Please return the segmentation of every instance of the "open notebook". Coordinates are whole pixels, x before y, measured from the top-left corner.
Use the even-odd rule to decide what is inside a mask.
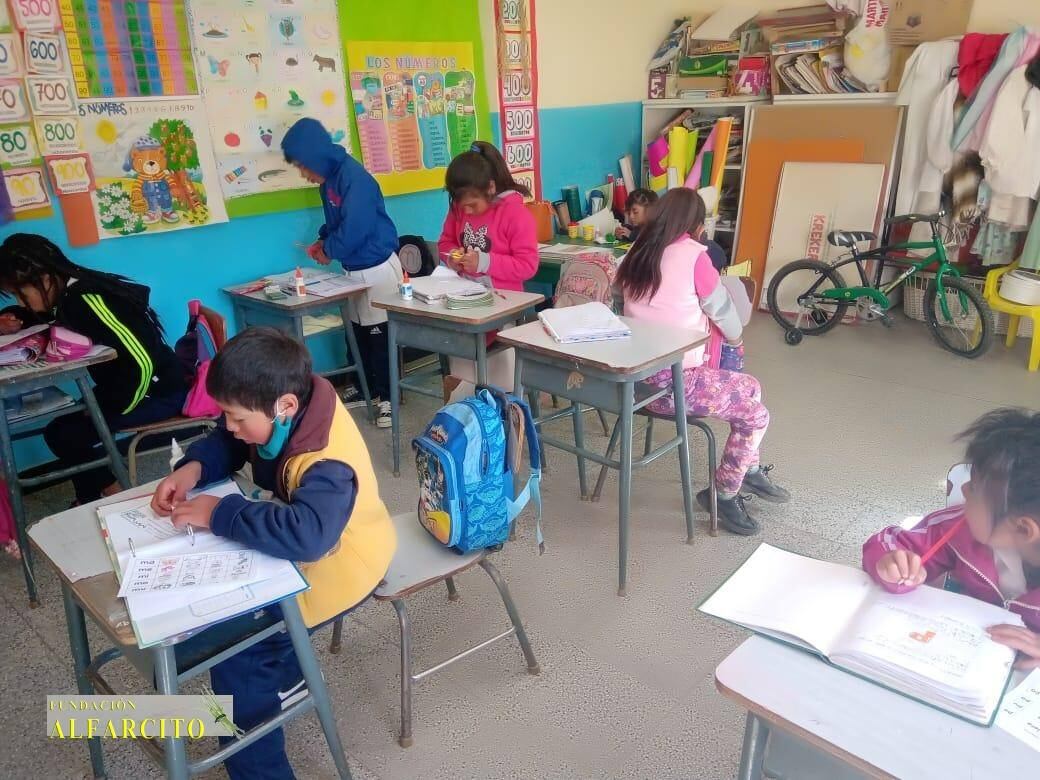
[[[271,557],[205,530],[196,530],[193,537],[174,527],[169,518],[157,517],[150,508],[151,495],[99,507],[97,511],[104,538],[120,585],[119,595],[125,598],[132,625],[140,647],[147,647],[179,635],[261,607],[306,589],[308,585],[293,563]],[[236,484],[229,481],[200,491],[217,497],[241,492]]]
[[[414,297],[423,303],[436,303],[445,301],[448,296],[477,295],[487,292],[487,288],[477,282],[462,277],[452,269],[444,265],[440,265],[427,277],[416,277],[411,280]]]
[[[702,606],[699,610],[820,655],[835,666],[964,719],[990,726],[1010,677],[1015,652],[990,640],[984,628],[1003,623],[1022,625],[1021,618],[1012,612],[962,595],[925,586],[903,595],[889,594],[875,584],[865,572],[850,567],[819,561],[763,544]]]

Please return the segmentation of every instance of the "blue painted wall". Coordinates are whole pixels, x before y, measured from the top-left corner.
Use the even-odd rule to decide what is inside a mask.
[[[251,280],[268,273],[286,270],[306,259],[294,243],[312,241],[322,220],[320,208],[237,219],[221,225],[148,236],[112,239],[91,247],[72,250],[67,245],[62,217],[11,223],[0,228],[0,239],[17,231],[40,232],[64,248],[77,263],[125,275],[152,287],[152,302],[173,341],[184,331],[187,300],[198,297],[231,319],[231,308],[220,287]],[[603,182],[608,172],[618,175],[617,160],[627,152],[639,160],[640,113],[639,102],[541,110],[543,192],[547,200],[559,199],[561,186],[577,183],[584,188]],[[392,197],[387,200],[388,210],[400,233],[438,237],[448,202],[442,190]],[[313,343],[319,364],[342,359],[343,348],[337,335]],[[494,140],[499,141],[499,114],[492,114]],[[37,460],[39,455],[26,452],[26,460]]]

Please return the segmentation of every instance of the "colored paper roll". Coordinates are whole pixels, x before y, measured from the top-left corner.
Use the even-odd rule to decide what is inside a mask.
[[[647,146],[647,154],[651,176],[662,176],[666,174],[668,153],[668,142],[664,137],[660,137]]]
[[[667,173],[657,176],[651,176],[649,180],[649,186],[652,191],[659,194],[664,192],[667,190],[668,182],[668,178]]]
[[[668,134],[668,153],[667,168],[676,170],[676,175],[680,175],[684,178],[688,171],[686,164],[688,153],[688,141],[689,133],[682,125],[671,128]]]
[[[679,187],[681,180],[678,168],[669,166],[666,177],[667,179],[667,188],[670,190]]]
[[[562,188],[562,195],[567,204],[571,221],[576,221],[582,219],[583,211],[581,205],[581,199],[578,187],[577,185],[570,185]]]
[[[683,171],[683,178],[687,175],[692,168],[696,158],[697,152],[697,142],[699,138],[699,131],[694,131],[690,132],[687,142],[687,157]]]

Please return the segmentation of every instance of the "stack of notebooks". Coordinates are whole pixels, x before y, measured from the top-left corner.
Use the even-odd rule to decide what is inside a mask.
[[[492,292],[486,288],[481,287],[481,291],[475,291],[468,293],[449,293],[445,300],[447,309],[452,310],[460,310],[484,307],[493,305],[494,299]]]
[[[631,331],[627,325],[604,304],[596,301],[576,306],[545,310],[537,314],[546,332],[558,343],[574,343],[621,339],[631,336]]]
[[[701,606],[700,610],[815,654],[836,667],[901,694],[974,723],[991,725],[1010,678],[1015,651],[990,639],[985,628],[999,624],[1023,625],[1020,615],[960,594],[925,586],[899,596],[880,589],[863,570],[819,561],[764,544]]]
[[[201,529],[190,535],[174,527],[169,518],[157,517],[150,508],[151,495],[101,507],[97,510],[103,535],[120,585],[119,595],[125,598],[133,629],[140,647],[148,647],[226,619],[255,610],[306,589],[308,585],[293,563],[269,556]],[[208,488],[203,492],[217,497],[242,493],[235,483],[229,481]]]
[[[453,270],[441,264],[428,276],[411,279],[415,299],[425,303],[446,303],[449,295],[456,297],[479,295],[488,292],[487,288],[477,282],[463,278]]]
[[[50,386],[23,395],[7,402],[6,416],[9,423],[14,423],[46,414],[74,405],[74,399],[56,387]]]

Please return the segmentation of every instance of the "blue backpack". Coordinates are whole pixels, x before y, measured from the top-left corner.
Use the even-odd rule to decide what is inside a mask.
[[[540,449],[538,436],[528,405],[520,399],[495,388],[480,386],[474,396],[447,405],[437,412],[423,433],[413,440],[420,487],[418,511],[420,523],[441,543],[463,553],[500,545],[507,540],[513,521],[533,497],[537,511],[536,535],[540,550],[545,551],[541,531],[540,470]],[[530,475],[526,486],[514,496],[514,467],[518,466],[525,438],[530,457]]]

